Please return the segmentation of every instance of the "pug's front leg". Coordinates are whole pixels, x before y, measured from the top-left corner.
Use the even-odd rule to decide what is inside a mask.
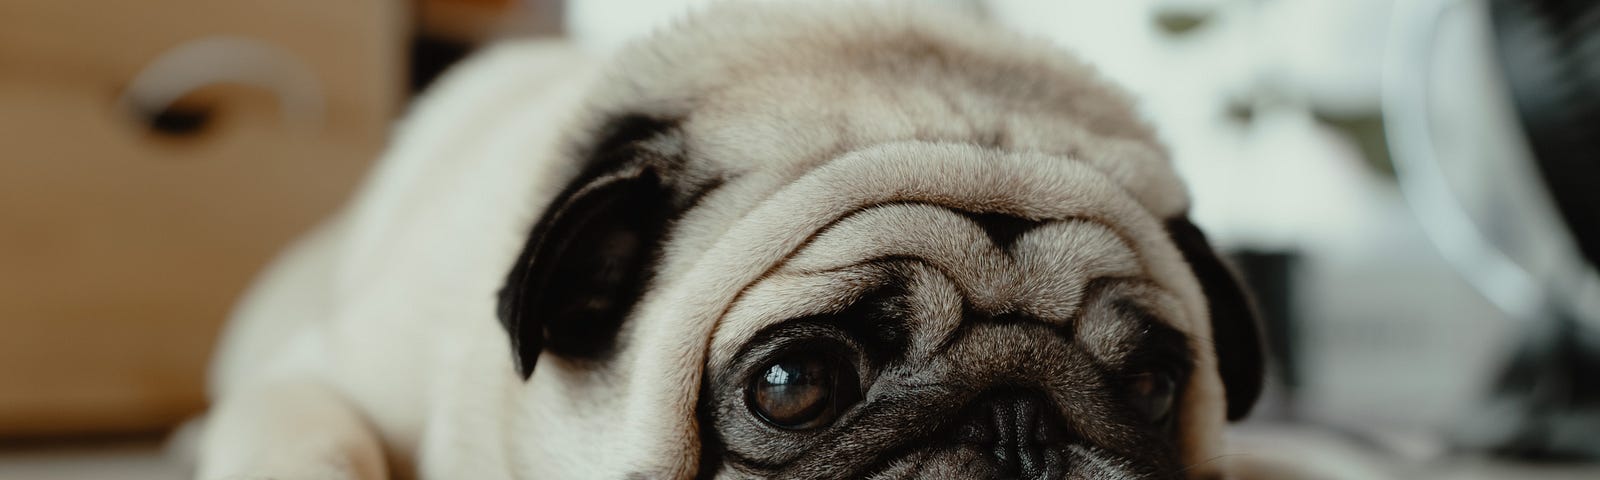
[[[388,477],[381,441],[357,411],[336,391],[315,381],[271,383],[225,395],[209,415],[201,441],[197,469],[197,480],[380,480]]]

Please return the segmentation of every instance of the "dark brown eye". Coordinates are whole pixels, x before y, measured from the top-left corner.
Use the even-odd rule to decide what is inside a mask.
[[[809,429],[827,425],[841,412],[860,398],[859,378],[850,364],[836,356],[813,352],[803,352],[784,357],[757,371],[750,381],[747,401],[760,418],[773,425],[788,429]]]
[[[1143,373],[1131,377],[1131,385],[1132,404],[1134,408],[1143,418],[1152,423],[1159,423],[1167,419],[1176,401],[1176,380],[1173,375],[1162,373]]]

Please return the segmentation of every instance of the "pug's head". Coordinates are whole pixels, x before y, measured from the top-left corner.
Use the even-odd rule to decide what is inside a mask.
[[[528,380],[529,439],[513,447],[613,466],[618,474],[657,478],[1186,478],[1217,471],[1203,464],[1217,453],[1220,424],[1247,414],[1261,387],[1261,356],[1252,315],[1240,287],[1184,213],[1188,202],[1153,135],[1133,117],[1120,94],[1098,83],[1090,71],[1047,47],[956,19],[889,9],[856,16],[817,11],[775,14],[735,9],[703,16],[625,56],[579,127],[573,155],[586,167],[544,208],[501,294],[500,312],[521,375]],[[730,18],[771,28],[729,28]]]

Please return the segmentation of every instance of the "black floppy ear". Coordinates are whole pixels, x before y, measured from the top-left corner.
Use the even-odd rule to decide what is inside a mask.
[[[681,167],[673,123],[630,115],[609,123],[586,155],[587,169],[555,198],[535,224],[499,295],[498,314],[508,333],[519,374],[529,379],[542,349],[560,355],[586,359],[600,359],[612,350],[618,333],[653,274],[653,266],[664,231],[673,216],[671,178]]]
[[[1209,306],[1212,334],[1219,373],[1225,388],[1227,416],[1228,420],[1239,420],[1248,414],[1262,391],[1264,378],[1263,346],[1253,304],[1233,271],[1223,263],[1200,230],[1186,218],[1180,217],[1167,221],[1167,230],[1198,279]]]

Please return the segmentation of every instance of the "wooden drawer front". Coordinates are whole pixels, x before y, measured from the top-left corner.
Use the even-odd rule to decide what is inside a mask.
[[[283,1],[150,0],[134,2],[70,0],[0,0],[0,437],[160,429],[197,410],[203,403],[203,372],[216,331],[240,291],[272,254],[342,202],[378,151],[401,95],[403,4],[379,0]],[[323,112],[309,127],[285,116],[274,93],[246,85],[218,85],[197,91],[188,102],[211,108],[212,120],[189,135],[160,135],[118,100],[133,77],[162,54],[193,40],[219,37],[245,38],[286,52],[314,78]]]

